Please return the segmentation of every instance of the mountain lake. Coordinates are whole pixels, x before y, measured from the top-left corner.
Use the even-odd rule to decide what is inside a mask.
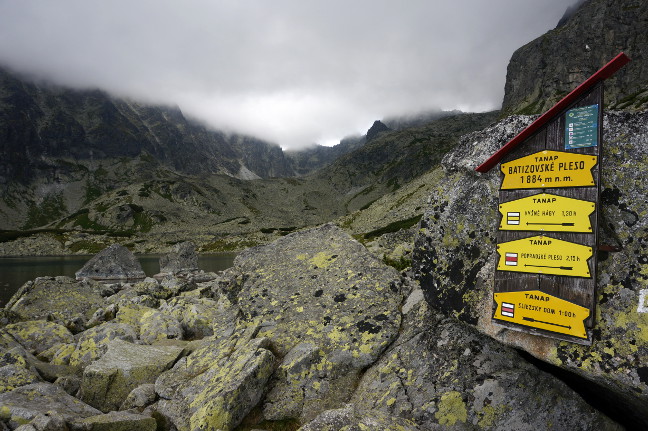
[[[13,294],[26,282],[42,276],[68,276],[74,278],[75,272],[82,268],[93,255],[75,255],[69,256],[25,257],[14,257],[0,258],[0,307],[5,306]],[[236,253],[219,253],[215,254],[199,255],[199,268],[207,272],[219,272],[232,266]],[[144,254],[137,257],[146,275],[151,276],[159,272],[159,259],[162,254]]]

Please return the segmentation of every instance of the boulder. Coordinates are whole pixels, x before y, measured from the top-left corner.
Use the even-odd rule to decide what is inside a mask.
[[[40,360],[19,345],[10,349],[6,350],[0,358],[0,366],[9,365],[13,365],[17,367],[27,369],[30,373],[21,372],[22,376],[37,375],[39,378],[33,381],[39,381],[41,378],[48,381],[54,381],[59,377],[74,374],[76,370],[72,367],[56,364],[51,364]],[[24,380],[18,379],[13,381],[8,377],[9,386],[16,387],[24,383]],[[12,372],[8,370],[18,370],[11,366],[6,372]]]
[[[18,364],[8,364],[0,366],[0,394],[11,391],[19,387],[33,383],[40,382],[41,380],[40,376],[34,371]]]
[[[140,331],[140,326],[143,316],[148,313],[157,310],[154,308],[125,300],[118,303],[117,310],[115,317],[111,322],[125,324],[133,328],[138,335]]]
[[[101,414],[98,410],[69,395],[60,387],[47,383],[33,383],[13,390],[0,395],[0,413],[12,429],[19,425],[28,423],[41,414],[54,415],[60,415],[67,422]]]
[[[76,375],[70,375],[66,376],[62,376],[58,378],[53,383],[58,386],[64,390],[64,391],[73,396],[77,394],[81,384],[81,377]]]
[[[160,300],[148,294],[139,294],[136,289],[129,284],[125,284],[121,290],[115,294],[106,298],[107,302],[118,308],[132,305],[141,306],[152,308],[157,308],[161,304]]]
[[[155,390],[155,384],[151,383],[147,384],[143,384],[133,389],[128,395],[122,404],[119,410],[139,409],[141,410],[155,402],[157,397]]]
[[[76,348],[76,340],[72,340],[74,341],[70,343],[64,343],[56,344],[49,349],[39,354],[38,357],[40,359],[47,362],[58,365],[69,365],[69,361],[72,354]]]
[[[197,255],[194,243],[188,241],[176,244],[172,247],[170,252],[162,256],[159,261],[160,271],[161,274],[176,274],[185,271],[198,271],[198,255]]]
[[[170,421],[180,431],[199,429],[214,430],[235,428],[260,401],[267,382],[274,370],[275,356],[268,350],[269,340],[265,338],[257,339],[253,338],[259,329],[258,323],[247,324],[243,323],[230,337],[220,338],[211,337],[202,341],[203,346],[181,360],[170,370],[160,375],[156,382],[156,391],[160,397],[157,407],[157,412]]]
[[[54,346],[74,342],[74,335],[64,326],[57,323],[43,320],[37,320],[35,321],[26,321],[8,325],[3,329],[6,331],[27,350],[34,354],[38,354]]]
[[[320,227],[287,235],[271,244],[246,250],[237,256],[233,270],[241,275],[241,284],[231,287],[230,295],[236,293],[238,305],[247,319],[259,319],[263,324],[257,336],[269,338],[279,355],[285,358],[280,371],[271,384],[274,388],[266,401],[264,415],[274,420],[291,419],[309,420],[323,410],[338,408],[344,405],[351,395],[363,370],[374,362],[397,336],[401,317],[399,310],[403,297],[399,273],[375,257],[364,247],[336,226],[329,224]],[[309,388],[295,399],[295,387]]]
[[[137,295],[148,295],[154,298],[159,299],[166,299],[177,293],[172,290],[167,288],[163,286],[155,279],[151,277],[144,278],[144,280],[134,284],[133,288]]]
[[[418,431],[420,430],[413,421],[406,419],[397,417],[389,416],[380,411],[370,412],[357,412],[351,403],[342,408],[324,411],[312,420],[303,426],[299,428],[299,431],[320,431],[343,430],[348,431],[381,430]]]
[[[183,339],[183,330],[182,326],[178,320],[172,316],[164,313],[158,310],[149,310],[143,314],[139,322],[140,330],[139,339],[145,343],[149,344],[168,339]]]
[[[108,345],[113,339],[119,339],[132,342],[137,339],[137,335],[132,326],[122,323],[108,322],[87,330],[77,335],[77,342],[75,350],[71,354],[69,360],[69,365],[84,367],[93,361],[97,360],[107,351]]]
[[[0,393],[8,392],[22,386],[41,381],[41,377],[33,366],[29,362],[27,358],[29,354],[26,350],[17,344],[16,347],[0,349]]]
[[[218,332],[223,332],[228,335],[227,329],[232,329],[240,312],[238,307],[234,305],[225,297],[221,298],[217,301],[207,298],[203,298],[191,296],[180,296],[172,298],[165,304],[160,307],[160,311],[166,315],[171,316],[180,322],[184,339],[200,339],[207,336],[214,335],[214,329]]]
[[[510,117],[489,128],[463,137],[458,148],[443,159],[442,168],[445,173],[430,198],[415,244],[413,268],[429,304],[447,315],[454,316],[502,342],[526,351],[537,358],[584,378],[598,388],[596,396],[605,405],[613,405],[622,412],[621,416],[642,427],[648,426],[648,311],[646,300],[648,289],[646,278],[648,259],[648,202],[645,198],[648,190],[643,174],[648,168],[645,155],[648,151],[648,111],[637,113],[609,112],[605,115],[599,233],[600,243],[617,247],[620,251],[599,253],[596,311],[592,345],[584,346],[510,330],[492,323],[493,283],[496,262],[495,237],[499,214],[497,209],[500,180],[496,168],[485,174],[478,174],[473,170],[533,118]]]
[[[405,316],[400,336],[394,344],[364,375],[351,401],[358,412],[381,412],[388,416],[409,419],[422,429],[495,429],[528,430],[548,429],[554,426],[565,429],[622,430],[620,426],[592,408],[576,393],[565,384],[530,364],[515,351],[481,334],[473,328],[430,310],[425,301],[419,300]]]
[[[51,411],[44,414],[39,414],[31,421],[30,425],[34,427],[38,431],[59,431],[67,429],[65,418],[61,415]]]
[[[37,320],[42,319],[51,320],[70,328],[84,329],[76,321],[87,322],[97,309],[105,306],[106,302],[100,293],[100,285],[92,280],[78,281],[68,277],[61,276],[57,277],[40,277],[26,283],[14,295],[5,308],[14,313],[21,320]]]
[[[90,259],[75,275],[78,280],[87,278],[97,280],[137,280],[144,279],[146,276],[139,262],[133,253],[124,246],[117,244],[113,244],[100,252]]]
[[[109,342],[106,353],[98,360],[90,364],[84,369],[80,392],[80,399],[89,404],[105,412],[118,409],[132,390],[143,384],[154,383],[159,374],[171,367],[179,357],[183,349],[175,346],[152,346],[138,345],[118,339],[114,339]]]
[[[73,427],[89,431],[155,431],[158,425],[153,417],[143,415],[125,411],[113,411],[106,414],[102,414],[85,418],[77,421],[73,423]]]

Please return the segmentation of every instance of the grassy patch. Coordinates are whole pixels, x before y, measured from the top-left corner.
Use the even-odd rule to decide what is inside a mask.
[[[379,199],[375,199],[367,203],[360,208],[359,209],[360,211],[368,209],[372,204],[378,200]]]
[[[278,229],[281,236],[283,236],[287,235],[292,232],[299,228],[295,227],[286,227],[284,228],[280,228]]]
[[[541,100],[537,100],[524,106],[514,112],[514,114],[525,115],[527,115],[538,114],[542,105],[542,101]]]
[[[388,233],[396,232],[402,229],[407,229],[415,225],[421,220],[422,214],[421,214],[405,220],[398,221],[391,223],[386,226],[372,231],[364,234],[363,237],[366,240],[371,240],[378,237]]]
[[[242,239],[238,240],[231,240],[221,239],[204,245],[200,248],[199,252],[224,252],[237,251],[256,246],[260,244],[259,242],[252,240],[246,240]]]
[[[102,243],[97,243],[87,240],[82,240],[73,243],[69,247],[70,251],[74,253],[81,252],[86,252],[92,254],[98,253],[107,247],[109,245]]]
[[[61,193],[55,195],[48,195],[40,205],[32,204],[29,205],[27,215],[27,219],[22,229],[28,229],[44,225],[64,216],[67,210]]]
[[[89,217],[89,211],[79,212],[75,217],[73,217],[74,221],[74,225],[86,230],[98,231],[105,230],[106,227],[93,221]]]
[[[100,186],[93,182],[87,180],[86,182],[84,195],[84,203],[86,204],[93,201],[98,198],[103,194],[103,190]]]
[[[402,271],[407,268],[411,267],[412,263],[412,260],[401,256],[399,259],[391,259],[386,256],[383,259],[384,263],[388,265],[393,267],[399,271]]]

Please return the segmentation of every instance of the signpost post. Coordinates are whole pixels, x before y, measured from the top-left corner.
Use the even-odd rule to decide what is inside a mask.
[[[603,114],[603,81],[630,60],[621,53],[542,116],[476,169],[485,173],[501,160],[502,179],[499,196],[500,221],[497,236],[498,257],[494,281],[493,322],[513,329],[582,344],[591,344],[590,331],[594,322],[598,238],[597,238]]]

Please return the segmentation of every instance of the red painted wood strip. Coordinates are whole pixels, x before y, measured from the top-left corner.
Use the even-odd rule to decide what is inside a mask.
[[[629,62],[632,60],[622,52],[582,83],[561,100],[555,105],[543,114],[515,137],[497,151],[488,159],[474,170],[484,173],[492,169],[507,154],[513,149],[554,117],[559,114],[571,104],[576,99],[595,84],[610,77]]]

